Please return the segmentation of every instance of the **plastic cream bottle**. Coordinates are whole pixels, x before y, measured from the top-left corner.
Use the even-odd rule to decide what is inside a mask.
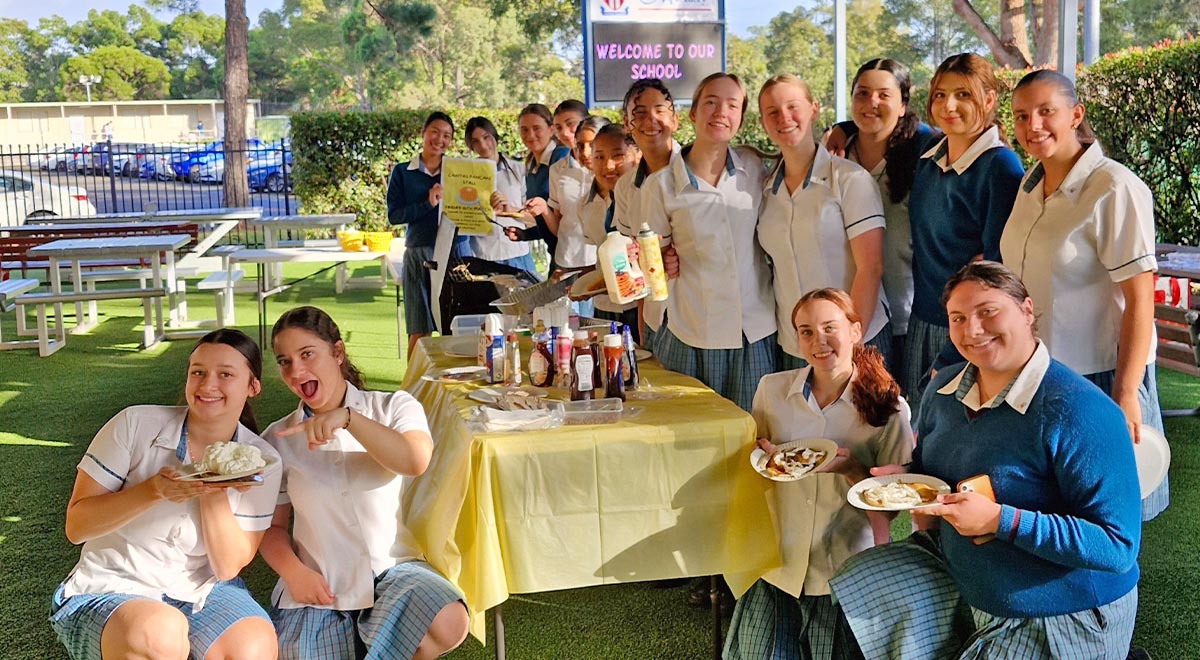
[[[645,279],[636,259],[629,258],[636,242],[618,232],[614,231],[609,233],[606,239],[599,249],[597,255],[597,263],[603,274],[610,299],[617,304],[623,304],[643,298],[648,294]]]

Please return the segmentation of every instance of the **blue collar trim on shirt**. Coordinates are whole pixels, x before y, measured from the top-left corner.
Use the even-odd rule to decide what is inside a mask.
[[[188,458],[187,435],[187,421],[185,416],[181,429],[179,442],[175,452],[177,458],[181,464],[186,463]],[[235,429],[234,433],[229,442],[238,442],[238,429]]]
[[[1040,162],[1034,165],[1022,186],[1023,193],[1030,194],[1038,184],[1044,177],[1044,168]]]
[[[693,145],[689,145],[681,150],[680,156],[684,169],[693,188],[699,190],[699,184],[697,179],[686,162],[686,157],[690,152]],[[736,164],[734,160],[732,149],[726,148],[725,169],[727,174],[731,177],[736,176]]]
[[[648,165],[644,157],[639,162],[634,174],[633,183],[635,188],[640,188],[643,183],[650,173],[648,169]]]

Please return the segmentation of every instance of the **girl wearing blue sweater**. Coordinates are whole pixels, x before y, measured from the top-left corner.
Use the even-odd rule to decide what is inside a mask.
[[[939,66],[932,80],[927,112],[945,135],[917,161],[909,203],[909,217],[912,231],[914,292],[907,342],[904,390],[917,405],[940,351],[954,355],[948,344],[948,322],[938,298],[946,281],[962,266],[980,258],[998,261],[1000,235],[1011,210],[1023,172],[1021,162],[1004,141],[995,118],[998,87],[991,65],[979,55],[968,53],[951,56]],[[958,360],[951,356],[939,364],[950,364]]]
[[[874,657],[881,636],[898,635],[896,628],[864,626],[860,605],[865,599],[882,612],[876,621],[908,620],[900,634],[920,638],[926,647],[959,648],[950,631],[929,626],[938,607],[954,609],[958,596],[969,606],[975,628],[957,658],[1077,658],[1123,660],[1128,652],[1136,613],[1140,530],[1139,486],[1129,437],[1120,408],[1097,387],[1052,358],[1037,337],[1033,304],[1020,280],[1005,266],[986,260],[965,266],[948,281],[942,298],[949,316],[951,341],[969,362],[941,369],[931,383],[917,419],[917,444],[908,470],[937,477],[952,485],[982,474],[990,480],[995,500],[975,491],[942,495],[917,518],[940,517],[939,545],[942,569],[914,577],[911,569],[920,560],[901,543],[864,555],[835,578],[834,590],[867,657]],[[934,586],[943,572],[949,573],[948,589],[938,593]],[[877,474],[903,471],[898,465],[871,470]],[[854,573],[864,578],[862,587],[854,585]],[[895,582],[901,573],[910,575],[903,585]]]

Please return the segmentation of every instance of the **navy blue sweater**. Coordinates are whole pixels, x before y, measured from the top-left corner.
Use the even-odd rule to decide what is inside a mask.
[[[551,165],[570,154],[570,149],[565,146],[558,146],[552,151],[549,164],[538,164],[536,171],[527,168],[525,177],[526,191],[526,199],[537,197],[549,200],[549,173]],[[531,228],[520,234],[522,240],[535,240],[540,238],[546,242],[551,263],[556,251],[557,239],[556,235],[550,231],[543,216],[535,216],[536,226]]]
[[[389,178],[386,197],[388,222],[393,225],[406,225],[405,236],[405,247],[434,247],[438,223],[438,207],[429,203],[428,197],[430,189],[440,181],[440,174],[433,176],[419,169],[409,169],[409,162],[395,164]]]
[[[1023,173],[1022,165],[1014,152],[1006,148],[994,148],[982,153],[962,175],[953,170],[944,173],[933,158],[919,158],[909,201],[909,211],[913,249],[914,298],[911,314],[928,324],[947,327],[948,321],[940,300],[943,287],[951,275],[980,253],[987,260],[1000,261],[999,241],[1005,224],[1013,206]]]
[[[1053,359],[1025,415],[1005,403],[970,420],[965,406],[953,395],[936,392],[966,367],[962,364],[939,371],[924,394],[917,423],[918,439],[910,471],[939,477],[951,485],[978,474],[988,474],[1002,511],[996,539],[978,547],[943,521],[940,539],[952,575],[969,605],[1000,617],[1045,617],[1077,612],[1107,604],[1128,593],[1140,578],[1137,560],[1141,532],[1139,483],[1124,417],[1118,406],[1098,388]]]

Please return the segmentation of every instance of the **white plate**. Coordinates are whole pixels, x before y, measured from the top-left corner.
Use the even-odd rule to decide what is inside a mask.
[[[460,383],[477,381],[485,379],[487,370],[485,367],[477,366],[466,366],[434,370],[422,376],[422,380],[434,382]]]
[[[635,356],[637,361],[642,361],[650,358],[653,356],[652,352],[646,349],[642,348],[635,348]]]
[[[823,438],[810,438],[775,445],[777,452],[801,448],[809,448],[826,452],[826,456],[810,470],[798,475],[773,475],[766,470],[767,463],[771,455],[758,447],[753,450],[750,457],[750,463],[754,470],[762,476],[773,481],[784,482],[792,482],[806,477],[830,461],[835,457],[838,446],[836,442]]]
[[[916,474],[903,473],[867,478],[852,486],[847,493],[847,500],[853,506],[860,509],[872,511],[901,511],[921,508],[929,506],[935,503],[922,504],[915,506],[881,507],[872,506],[863,500],[861,494],[867,489],[899,481],[907,483],[922,483],[936,487],[941,494],[949,494],[951,490],[950,486],[942,480],[932,476]]]
[[[568,292],[570,297],[574,299],[585,299],[607,293],[606,285],[604,281],[603,273],[597,269],[581,275],[575,279]]]
[[[1161,483],[1167,474],[1171,458],[1170,448],[1167,441],[1160,432],[1148,425],[1142,425],[1140,429],[1140,442],[1134,445],[1134,454],[1142,498],[1148,497]]]
[[[180,475],[176,480],[183,481],[199,481],[207,483],[216,483],[242,479],[261,473],[278,460],[274,456],[264,455],[265,467],[222,475],[208,472],[201,472],[196,464],[183,465],[180,471]]]
[[[467,398],[486,404],[492,404],[496,402],[506,393],[512,391],[523,391],[534,397],[545,398],[548,394],[548,390],[532,386],[511,387],[497,386],[485,387],[474,390],[467,395]]]

